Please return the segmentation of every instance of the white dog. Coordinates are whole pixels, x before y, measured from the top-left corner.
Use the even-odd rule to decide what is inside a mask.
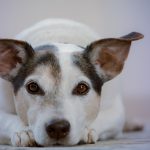
[[[120,76],[117,76],[122,70],[130,48],[131,42],[142,38],[144,36],[139,33],[134,32],[120,38],[112,38],[102,39],[87,26],[73,21],[55,19],[51,19],[42,22],[26,30],[17,36],[15,40],[11,39],[0,39],[0,76],[4,79],[0,79],[0,144],[10,144],[16,146],[35,146],[37,145],[48,146],[57,144],[62,145],[74,145],[80,142],[92,143],[102,139],[114,138],[118,136],[122,133],[125,122],[125,116],[120,87]]]

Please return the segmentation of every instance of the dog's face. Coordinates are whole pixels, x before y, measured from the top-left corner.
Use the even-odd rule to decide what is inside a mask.
[[[12,82],[14,89],[14,94],[17,113],[25,124],[31,126],[36,142],[41,145],[46,146],[55,144],[70,145],[78,144],[85,130],[96,117],[99,111],[99,107],[102,85],[107,81],[113,78],[121,72],[126,58],[128,54],[130,46],[132,40],[140,39],[142,35],[138,33],[133,33],[121,38],[115,39],[114,38],[101,40],[91,43],[86,49],[72,44],[59,44],[43,45],[33,49],[28,43],[22,41],[10,40],[0,40],[0,76]]]

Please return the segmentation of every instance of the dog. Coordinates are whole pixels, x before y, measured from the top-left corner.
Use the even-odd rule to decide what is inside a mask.
[[[101,39],[99,35],[87,26],[83,24],[74,21],[59,19],[48,19],[37,24],[29,28],[22,32],[13,39],[0,39],[0,78],[0,96],[0,144],[9,144],[15,146],[34,146],[71,145],[75,145],[81,142],[88,143],[94,143],[100,140],[119,137],[124,129],[126,120],[120,87],[121,73],[131,45],[131,42],[143,38],[142,34],[134,32],[119,38],[111,38]],[[128,129],[134,130],[139,125],[131,126],[129,124]]]

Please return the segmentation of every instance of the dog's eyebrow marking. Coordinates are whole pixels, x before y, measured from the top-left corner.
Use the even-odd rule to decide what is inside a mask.
[[[100,95],[101,94],[101,90],[103,83],[102,79],[100,78],[96,72],[95,68],[94,67],[90,62],[89,58],[87,56],[80,53],[76,54],[74,54],[72,55],[73,59],[73,63],[88,77],[91,81],[92,85],[94,89],[97,93],[98,94]]]
[[[41,64],[48,65],[50,66],[52,75],[56,78],[58,78],[56,79],[60,78],[60,74],[61,70],[58,59],[57,58],[55,55],[55,54],[47,52],[47,53],[39,57],[36,62],[37,65]]]
[[[28,62],[24,65],[23,65],[19,71],[17,76],[12,80],[12,82],[14,89],[14,93],[17,94],[17,93],[20,88],[24,83],[25,80],[30,74],[34,72],[35,68],[36,68],[40,65],[44,65],[49,67],[51,71],[52,74],[58,83],[60,80],[61,74],[61,70],[58,59],[57,58],[54,53],[49,52],[45,52],[47,53],[37,56],[33,57],[33,58],[28,60]]]

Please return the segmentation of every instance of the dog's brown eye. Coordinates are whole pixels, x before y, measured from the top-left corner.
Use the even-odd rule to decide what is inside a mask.
[[[73,91],[73,94],[78,95],[84,95],[88,93],[90,88],[89,89],[89,85],[87,83],[83,82],[82,82],[78,84]]]
[[[26,86],[27,91],[31,94],[35,94],[44,95],[44,93],[42,89],[40,88],[36,82],[29,82]]]

